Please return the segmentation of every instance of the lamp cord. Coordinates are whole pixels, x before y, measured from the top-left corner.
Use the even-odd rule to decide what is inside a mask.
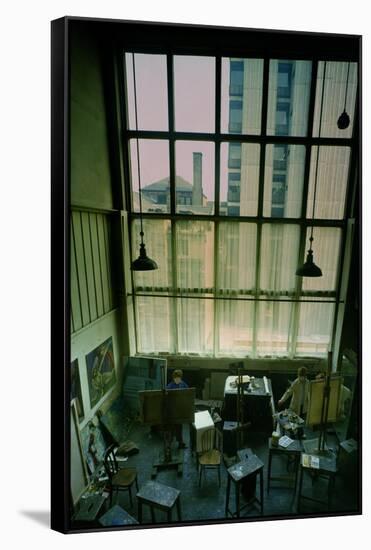
[[[140,161],[139,154],[139,140],[137,136],[136,140],[137,160],[138,179],[139,191],[140,220],[140,230],[141,244],[143,244],[143,238],[144,232],[143,232],[142,209],[141,183]],[[137,103],[136,78],[134,53],[132,53],[133,80],[134,96],[134,103],[135,123],[135,127],[138,132],[138,126]]]
[[[348,82],[350,66],[350,62],[348,62],[347,76],[346,81],[345,99],[344,104],[344,113],[346,110],[347,95],[348,91]]]
[[[315,175],[314,190],[313,197],[312,220],[313,222],[315,210],[315,205],[317,186],[318,169],[319,161],[319,154],[320,148],[318,144],[317,149],[316,166]],[[324,64],[324,68],[323,81],[321,96],[321,102],[319,122],[319,138],[321,135],[322,116],[323,112],[323,103],[324,97],[325,79],[327,63],[325,60]],[[312,250],[313,234],[313,223],[311,227],[310,240],[310,250]]]

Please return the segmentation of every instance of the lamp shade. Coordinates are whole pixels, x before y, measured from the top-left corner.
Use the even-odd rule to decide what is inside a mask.
[[[133,261],[131,266],[132,270],[137,271],[145,271],[154,270],[158,269],[158,266],[156,262],[147,256],[144,243],[140,243],[140,250],[139,257],[135,260]]]
[[[320,268],[313,262],[313,251],[309,250],[307,254],[306,262],[300,267],[296,270],[296,274],[297,276],[308,277],[320,277],[322,276],[322,272]]]
[[[345,109],[338,119],[337,124],[338,128],[342,130],[348,128],[350,123],[350,118],[347,112],[346,113]]]

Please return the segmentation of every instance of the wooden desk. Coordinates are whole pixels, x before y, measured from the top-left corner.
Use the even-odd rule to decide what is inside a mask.
[[[272,438],[269,438],[268,446],[269,448],[268,473],[267,488],[267,493],[269,493],[271,481],[281,481],[290,480],[294,477],[294,489],[296,492],[297,485],[299,464],[302,451],[302,443],[298,440],[294,440],[288,447],[284,447],[272,445]],[[288,474],[289,475],[279,475],[272,476],[271,473],[272,460],[275,455],[287,456],[288,458],[293,457],[294,476]]]
[[[255,454],[247,456],[249,457],[227,469],[228,475],[226,498],[225,514],[227,518],[229,514],[230,516],[239,518],[242,510],[248,506],[251,506],[254,502],[258,502],[262,516],[263,514],[263,500],[264,496],[263,483],[263,470],[264,464]],[[242,507],[240,503],[240,491],[242,482],[251,476],[255,476],[260,475],[260,500],[255,496],[247,503]],[[230,491],[232,481],[235,486],[235,502],[236,508],[235,512],[232,512],[229,507]]]
[[[297,512],[300,513],[301,506],[301,502],[303,499],[317,503],[326,504],[328,509],[330,509],[337,471],[336,462],[336,457],[319,456],[319,468],[305,467],[302,463],[302,457],[304,453],[302,453],[300,462],[299,483]],[[327,500],[324,501],[302,494],[303,479],[304,471],[308,472],[313,476],[324,478],[328,480],[327,495]]]
[[[104,527],[122,526],[133,525],[138,525],[138,521],[127,513],[125,510],[118,505],[115,505],[107,511],[104,515],[99,518],[99,523]]]
[[[148,481],[140,490],[137,494],[138,504],[138,517],[139,523],[142,523],[142,505],[145,504],[150,507],[152,523],[155,523],[155,517],[154,510],[157,509],[167,512],[167,520],[171,522],[172,510],[176,504],[178,517],[181,522],[180,496],[180,491],[174,488],[152,481]]]

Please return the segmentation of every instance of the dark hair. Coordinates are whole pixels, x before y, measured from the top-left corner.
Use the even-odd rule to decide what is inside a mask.
[[[301,377],[306,377],[307,373],[307,368],[305,366],[298,368],[298,376]]]
[[[172,376],[174,378],[178,377],[181,378],[183,377],[183,371],[181,369],[177,369],[173,371]]]

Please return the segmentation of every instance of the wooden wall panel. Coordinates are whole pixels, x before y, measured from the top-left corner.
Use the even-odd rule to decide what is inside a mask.
[[[115,308],[116,303],[114,290],[112,282],[112,272],[111,219],[109,215],[92,212],[74,210],[71,217],[71,327],[72,333],[86,326]]]

